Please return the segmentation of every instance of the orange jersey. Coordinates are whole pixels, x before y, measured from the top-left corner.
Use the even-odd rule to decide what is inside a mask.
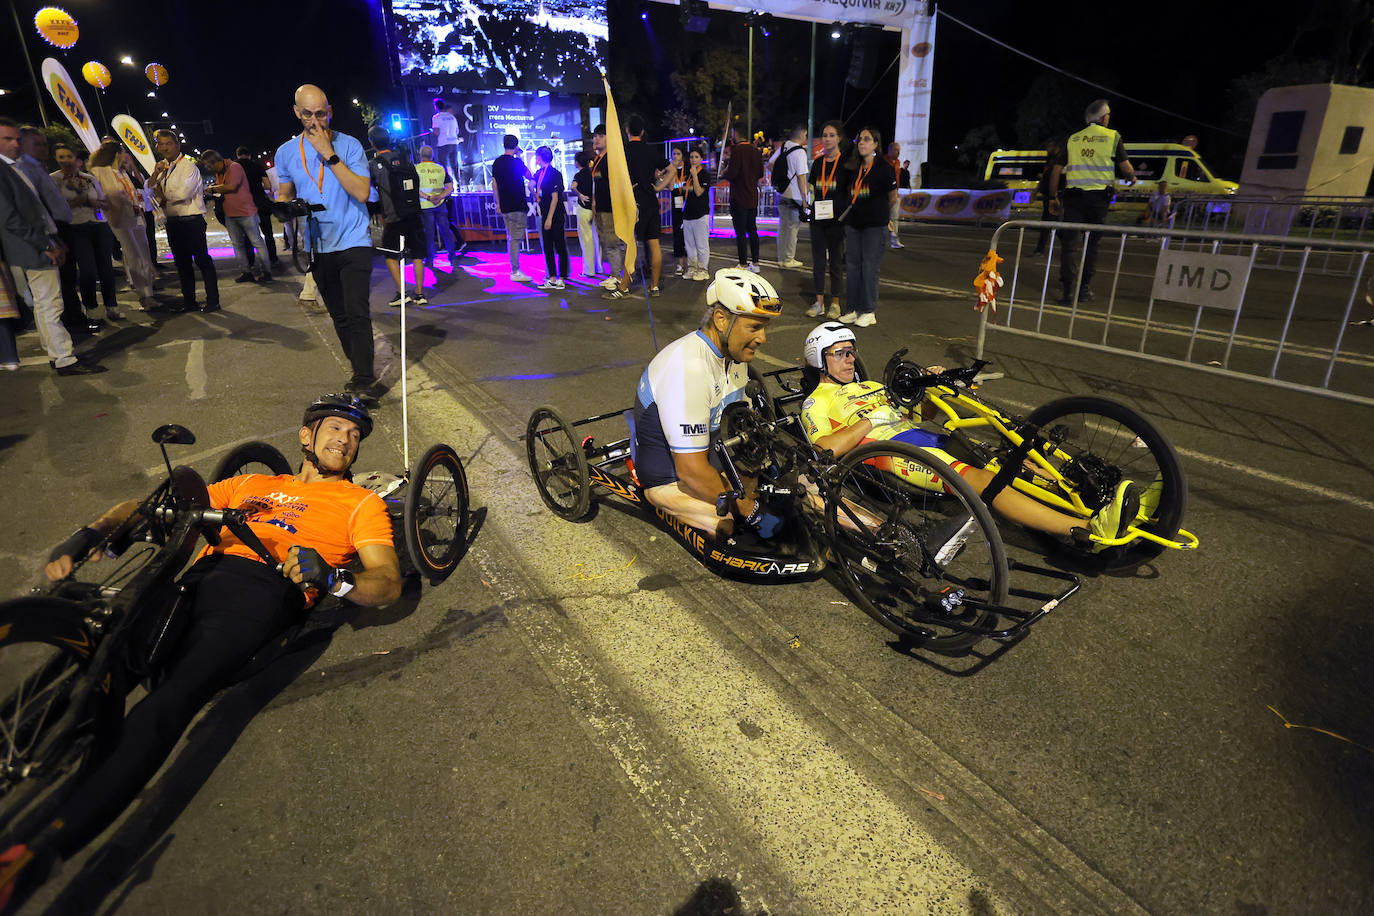
[[[291,546],[315,548],[329,566],[342,567],[352,562],[361,546],[394,544],[392,524],[383,500],[371,491],[344,480],[325,480],[302,484],[291,475],[271,476],[253,474],[234,477],[209,486],[210,501],[213,508],[250,508],[258,513],[248,524],[278,562],[284,561]],[[216,547],[206,547],[200,555],[223,554],[261,560],[258,554],[225,529],[221,529],[221,543]]]

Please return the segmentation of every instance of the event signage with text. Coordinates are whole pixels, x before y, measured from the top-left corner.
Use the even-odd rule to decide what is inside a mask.
[[[129,115],[122,114],[114,117],[111,121],[111,125],[115,133],[128,148],[143,167],[151,174],[155,164],[155,158],[152,149],[141,124]]]
[[[902,219],[977,220],[1004,220],[1009,218],[1012,193],[1006,190],[974,191],[957,189],[945,190],[922,190],[901,193],[899,204],[899,212]]]
[[[51,57],[42,62],[41,71],[44,82],[58,106],[71,124],[79,139],[93,152],[100,146],[100,140],[89,113],[81,99],[80,94],[70,76],[61,63]]]

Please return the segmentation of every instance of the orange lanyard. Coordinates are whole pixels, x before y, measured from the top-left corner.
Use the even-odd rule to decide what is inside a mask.
[[[596,158],[592,165],[592,173],[594,180],[595,178],[601,162],[605,159],[606,153],[603,153],[602,155]]]
[[[536,175],[536,193],[541,196],[543,195],[544,178],[551,166],[546,166],[538,171]]]
[[[177,166],[184,157],[184,154],[180,154],[177,159],[169,163],[167,170],[163,174],[159,184],[165,189],[167,181],[171,176]]]
[[[861,196],[862,192],[867,192],[866,178],[873,165],[872,161],[867,166],[860,170],[852,189],[855,197]],[[877,160],[875,155],[874,161]]]
[[[298,142],[302,167],[308,178],[317,186],[322,198],[323,194],[323,183],[324,175],[327,168],[322,158],[320,162],[320,171],[318,180],[310,173],[304,152],[303,133],[298,138]]]
[[[837,154],[828,175],[825,168],[826,160],[822,157],[820,172],[820,179],[818,183],[821,189],[821,193],[823,198],[829,195],[831,189],[835,184],[835,173],[838,167],[838,163],[841,157]]]

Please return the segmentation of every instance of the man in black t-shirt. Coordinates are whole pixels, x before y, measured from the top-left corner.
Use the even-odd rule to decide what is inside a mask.
[[[520,271],[519,252],[527,233],[529,208],[525,185],[532,177],[528,167],[519,154],[519,140],[515,135],[506,134],[503,140],[504,153],[493,162],[491,170],[498,207],[505,221],[510,269],[510,279],[514,282],[530,282],[532,278]]]
[[[595,127],[593,134],[593,160],[591,166],[591,193],[596,231],[600,247],[602,259],[607,265],[610,275],[600,284],[604,289],[613,290],[618,288],[618,278],[623,272],[625,245],[615,234],[612,205],[610,179],[610,163],[606,151],[606,128],[603,123]]]
[[[635,233],[636,240],[644,243],[650,271],[649,295],[658,295],[662,263],[660,239],[661,221],[658,193],[671,182],[668,159],[644,141],[644,120],[639,114],[632,114],[627,118],[626,125],[629,141],[626,146],[626,161],[638,211]],[[619,284],[602,295],[603,299],[620,299],[627,296],[630,278],[622,269]]]

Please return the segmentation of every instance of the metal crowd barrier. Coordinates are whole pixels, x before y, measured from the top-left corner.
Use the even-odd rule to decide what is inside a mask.
[[[991,247],[1007,259],[1001,271],[1005,284],[995,317],[985,308],[978,328],[977,353],[981,357],[989,330],[1062,340],[1076,345],[1222,373],[1247,375],[1272,384],[1374,405],[1374,310],[1365,307],[1353,322],[1357,301],[1373,305],[1370,257],[1374,242],[1337,240],[1196,230],[1011,220],[994,231]],[[1081,232],[1089,231],[1101,237],[1091,298],[1060,300],[1063,232],[1078,234],[1073,275],[1080,273],[1086,252]],[[1050,233],[1043,263],[1026,248],[1026,233]],[[1325,272],[1314,268],[1318,259],[1329,260],[1333,254],[1352,263],[1348,272]]]
[[[1308,196],[1286,199],[1252,197],[1184,195],[1177,197],[1171,229],[1189,232],[1232,231],[1285,237],[1286,243],[1280,247],[1277,265],[1296,264],[1296,256],[1304,247],[1328,241],[1362,242],[1374,240],[1374,199],[1365,197]],[[1338,249],[1326,248],[1319,264],[1307,263],[1307,269],[1347,274],[1355,268],[1357,258],[1354,252],[1346,252],[1343,258]]]

